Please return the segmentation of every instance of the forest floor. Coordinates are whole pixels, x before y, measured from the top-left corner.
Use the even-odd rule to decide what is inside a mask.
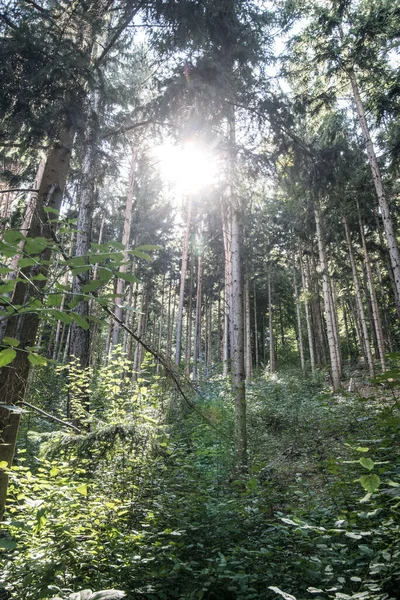
[[[321,382],[302,378],[297,371],[288,370],[282,375],[256,377],[248,386],[249,474],[244,480],[233,477],[232,406],[228,385],[221,377],[203,387],[199,408],[221,433],[212,428],[196,414],[187,412],[175,395],[171,401],[167,423],[154,420],[156,408],[142,390],[141,411],[132,423],[99,435],[97,441],[79,445],[74,436],[59,438],[51,453],[42,454],[33,467],[17,466],[11,491],[10,545],[4,580],[16,599],[50,598],[56,591],[62,598],[67,590],[116,588],[126,591],[128,598],[165,599],[272,599],[282,596],[286,599],[381,600],[400,597],[399,498],[400,478],[398,432],[400,413],[395,389],[387,382],[370,385],[360,383],[353,392],[334,393]]]

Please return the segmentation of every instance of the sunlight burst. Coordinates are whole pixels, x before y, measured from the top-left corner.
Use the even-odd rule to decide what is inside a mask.
[[[200,145],[193,142],[188,142],[179,147],[171,144],[166,144],[159,147],[156,151],[160,164],[160,170],[163,177],[177,188],[178,191],[184,194],[194,194],[216,181],[218,170],[217,161],[216,157]]]

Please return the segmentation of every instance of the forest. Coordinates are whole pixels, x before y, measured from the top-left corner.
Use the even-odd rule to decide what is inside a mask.
[[[185,600],[400,600],[400,0],[0,0],[0,600]]]

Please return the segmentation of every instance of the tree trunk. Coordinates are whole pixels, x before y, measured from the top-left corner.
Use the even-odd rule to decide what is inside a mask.
[[[326,254],[325,242],[322,230],[320,209],[317,203],[315,205],[315,217],[320,263],[320,270],[322,274],[323,294],[324,298],[325,314],[327,329],[328,343],[330,355],[332,381],[334,390],[340,389],[341,385],[340,379],[341,377],[341,367],[339,359],[339,350],[337,346],[335,331],[335,320],[332,311],[332,305],[329,275]]]
[[[250,307],[250,301],[249,282],[247,277],[245,278],[244,293],[244,321],[245,343],[245,374],[246,380],[251,378],[253,374],[252,371],[252,358],[251,335],[251,330]]]
[[[271,271],[269,267],[268,274],[268,302],[269,324],[269,364],[270,362],[269,368],[270,374],[274,374],[276,371],[275,348],[275,340],[273,324],[273,311],[272,294],[271,275]]]
[[[197,276],[196,299],[196,303],[195,322],[194,333],[193,356],[193,379],[195,382],[198,378],[198,362],[200,341],[201,325],[201,287],[202,265],[202,259],[200,253],[198,257],[197,268]]]
[[[301,276],[302,282],[304,303],[306,319],[307,333],[309,346],[309,350],[311,369],[312,375],[315,376],[315,364],[314,343],[314,339],[309,300],[310,292],[309,288],[308,281],[304,267],[302,253],[301,248],[299,254]]]
[[[130,238],[131,227],[133,215],[134,189],[136,172],[137,152],[135,143],[132,143],[131,160],[125,207],[122,239],[122,243],[124,247],[123,256],[123,262],[127,263]],[[115,310],[115,314],[119,321],[123,319],[123,297],[125,286],[125,280],[117,276],[116,294],[117,293]],[[119,342],[120,324],[115,320],[114,322],[112,340],[112,348],[115,349]],[[128,269],[128,265],[123,263],[119,268],[119,273],[126,274]]]
[[[177,322],[176,343],[175,364],[179,366],[181,361],[182,332],[183,322],[183,311],[185,291],[186,276],[187,270],[189,245],[191,222],[191,200],[189,197],[188,201],[186,225],[185,233],[183,242],[182,253],[181,272],[180,287],[179,300]]]
[[[305,365],[304,350],[302,329],[301,314],[300,307],[300,303],[298,290],[296,278],[296,260],[294,255],[293,264],[293,281],[294,295],[296,310],[297,321],[298,337],[298,345],[300,356],[301,368],[304,375],[305,373]]]
[[[367,154],[370,166],[379,204],[391,262],[397,293],[397,305],[400,310],[399,300],[400,296],[400,253],[394,229],[393,223],[380,169],[371,137],[364,110],[354,69],[350,68],[348,72],[359,119],[365,142]]]
[[[185,375],[189,378],[190,372],[191,353],[192,343],[192,314],[193,292],[193,257],[191,257],[190,264],[190,275],[189,294],[187,314],[187,323],[186,342],[185,365]]]
[[[257,371],[258,371],[259,363],[259,346],[258,333],[257,310],[257,303],[256,298],[257,300],[256,291],[256,283],[254,278],[253,285],[253,292],[254,296],[253,300],[254,304],[254,337],[255,359],[255,366]]]
[[[26,349],[34,345],[39,322],[39,313],[27,313],[18,317],[9,317],[5,331],[6,337],[17,337],[20,341],[16,357],[10,365],[0,370],[0,395],[3,405],[0,412],[0,429],[2,436],[0,446],[0,463],[4,461],[11,467],[14,456],[20,420],[20,413],[6,407],[15,404],[19,404],[23,401],[29,375],[30,365]],[[48,154],[37,196],[36,208],[32,217],[27,237],[32,238],[40,236],[51,239],[54,225],[50,224],[44,209],[48,206],[59,211],[61,207],[62,198],[70,163],[71,149],[75,131],[71,128],[65,128],[61,134],[59,142],[55,143]],[[23,305],[27,296],[31,290],[24,282],[18,281],[15,286],[11,301],[13,305]],[[3,515],[7,493],[8,477],[4,471],[0,469],[0,520]],[[51,251],[49,247],[41,254],[41,262],[40,271],[46,278],[41,281],[35,281],[35,287],[40,290],[45,286],[47,274],[47,266],[42,265],[51,257]],[[38,268],[33,273],[31,266],[21,270],[28,279],[33,275],[38,274]]]
[[[360,286],[358,276],[354,255],[347,218],[344,216],[343,221],[346,237],[351,267],[356,298],[357,307],[364,346],[366,354],[365,356],[371,377],[375,377],[375,372],[368,331],[362,299]]]
[[[87,129],[83,146],[84,154],[80,192],[80,199],[75,250],[75,257],[85,257],[85,263],[88,263],[88,254],[90,249],[92,228],[93,207],[97,172],[96,174],[98,143],[98,125],[97,116],[92,109],[88,117]],[[90,328],[84,329],[74,321],[71,324],[70,347],[69,351],[70,359],[74,357],[78,368],[85,369],[89,366],[90,358]],[[89,271],[73,277],[72,292],[76,297],[82,294],[84,285],[89,282]],[[86,320],[89,314],[89,300],[85,299],[80,301],[73,312]],[[89,408],[88,397],[84,402],[86,412]]]
[[[364,226],[360,212],[358,201],[357,203],[360,232],[366,272],[368,288],[370,294],[372,313],[378,348],[382,371],[386,371],[385,356],[385,345],[382,324],[373,278],[372,269],[368,251],[367,249],[364,231]]]

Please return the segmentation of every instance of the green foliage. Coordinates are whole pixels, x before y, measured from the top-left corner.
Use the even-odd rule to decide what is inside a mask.
[[[88,382],[97,407],[92,419],[92,430],[84,436],[53,435],[42,445],[47,454],[25,466],[22,453],[11,473],[11,498],[3,547],[6,586],[19,598],[34,599],[68,595],[70,589],[117,587],[126,591],[129,596],[153,599],[274,599],[279,592],[301,598],[316,598],[381,600],[395,597],[400,575],[400,557],[396,543],[399,532],[399,456],[396,444],[396,404],[386,398],[333,395],[317,382],[303,380],[294,373],[255,380],[249,387],[249,432],[251,461],[247,480],[236,480],[232,474],[233,446],[192,413],[186,415],[176,398],[163,393],[162,402],[168,409],[168,425],[159,420],[160,389],[158,383],[150,383],[145,376],[136,386],[120,377],[127,367],[126,359],[118,352],[106,370],[74,375],[76,388]],[[233,430],[232,404],[227,383],[218,377],[208,386],[204,386],[199,407],[229,438]]]

